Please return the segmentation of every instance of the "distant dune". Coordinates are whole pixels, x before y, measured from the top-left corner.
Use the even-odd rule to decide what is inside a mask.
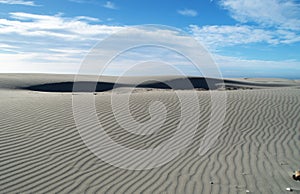
[[[148,149],[156,147],[173,136],[180,119],[180,102],[176,96],[175,89],[187,94],[193,90],[198,94],[201,115],[198,128],[192,141],[185,150],[181,151],[178,157],[166,164],[154,169],[137,171],[121,169],[111,165],[97,158],[83,142],[74,122],[72,106],[73,75],[19,74],[0,74],[0,193],[164,193],[246,193],[246,189],[253,193],[285,193],[288,187],[299,193],[300,183],[292,179],[292,172],[299,169],[300,145],[300,82],[296,80],[251,78],[218,80],[193,77],[188,78],[193,87],[186,89],[184,82],[186,78],[172,76],[160,77],[130,77],[118,82],[116,77],[101,77],[97,83],[92,82],[93,78],[85,75],[79,84],[81,89],[74,92],[96,92],[95,101],[98,119],[112,140],[130,149]],[[115,120],[111,105],[111,92],[112,88],[129,88],[145,80],[131,96],[130,103],[130,111],[137,121],[144,122],[150,119],[148,108],[151,102],[157,100],[164,103],[168,113],[161,129],[155,134],[141,136],[125,131]],[[210,88],[217,94],[227,93],[227,110],[223,127],[214,146],[203,157],[197,153],[209,121],[211,110],[210,91],[207,82],[211,83]],[[194,123],[184,123],[182,127],[187,128]],[[87,128],[95,127],[87,123]]]
[[[300,83],[296,80],[274,79],[267,78],[253,79],[246,78],[242,79],[225,79],[223,80],[210,78],[196,77],[189,77],[169,76],[161,77],[163,76],[141,77],[126,77],[119,81],[118,82],[118,77],[108,76],[101,76],[96,84],[94,80],[97,80],[97,77],[87,76],[81,76],[77,83],[83,91],[74,91],[75,92],[103,92],[111,90],[115,88],[128,87],[135,87],[136,83],[141,83],[136,87],[138,88],[167,89],[187,90],[192,89],[214,90],[223,88],[228,90],[237,89],[252,89],[282,87],[298,87]],[[14,89],[19,89],[49,92],[73,92],[74,77],[73,75],[58,75],[36,74],[0,74],[1,79],[0,86],[1,88]],[[192,85],[188,87],[184,82],[189,81]]]

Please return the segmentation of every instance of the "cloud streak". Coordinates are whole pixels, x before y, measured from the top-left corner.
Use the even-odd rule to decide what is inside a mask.
[[[185,16],[194,17],[198,15],[197,11],[190,9],[184,9],[182,10],[178,10],[177,12],[181,15]]]
[[[285,30],[270,30],[257,27],[253,26],[243,25],[237,25],[233,26],[227,25],[217,26],[219,25],[209,26],[204,26],[200,27],[196,25],[190,25],[189,28],[194,37],[208,46],[216,48],[228,46],[241,45],[251,44],[256,43],[266,43],[271,45],[284,44],[289,44],[299,42],[300,38],[297,33]]]
[[[116,5],[112,2],[110,1],[108,1],[102,6],[109,9],[118,9]]]
[[[252,1],[246,0],[221,0],[221,6],[225,9],[229,11],[232,17],[238,21],[243,23],[250,22],[255,22],[261,25],[293,30],[300,30],[300,4],[293,0],[250,0]]]
[[[33,2],[35,1],[31,1],[17,0],[0,0],[0,3],[3,4],[18,5],[34,6],[38,6]]]
[[[58,15],[50,16],[52,15],[42,15],[34,14],[19,12],[13,12],[9,14],[12,19],[0,19],[0,34],[16,34],[24,36],[29,36],[52,37],[77,40],[99,39],[99,37],[103,37],[122,29],[122,27],[116,26],[112,26],[96,24],[91,24],[88,22],[96,22],[100,19],[90,17],[82,16],[78,16],[74,18],[69,18]]]

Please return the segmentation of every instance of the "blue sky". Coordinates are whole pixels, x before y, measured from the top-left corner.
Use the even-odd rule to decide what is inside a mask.
[[[0,0],[0,57],[1,61],[0,72],[15,72],[76,73],[83,58],[90,49],[98,42],[127,26],[149,24],[159,24],[171,26],[184,30],[204,45],[212,54],[224,77],[275,77],[300,79],[300,1],[296,0],[193,0],[186,1],[178,0],[114,0],[110,1],[96,0],[53,0],[49,1],[35,0]]]

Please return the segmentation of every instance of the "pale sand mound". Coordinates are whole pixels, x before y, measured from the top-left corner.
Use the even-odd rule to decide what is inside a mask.
[[[224,125],[216,143],[205,156],[199,156],[198,150],[208,122],[210,113],[210,93],[206,91],[197,92],[202,115],[199,127],[191,144],[174,160],[162,166],[151,170],[135,171],[120,169],[104,162],[96,157],[84,144],[75,126],[72,110],[72,94],[67,92],[39,92],[19,88],[40,87],[48,84],[67,83],[72,81],[72,76],[42,75],[15,75],[0,75],[0,105],[1,109],[0,120],[0,193],[156,193],[244,193],[248,190],[253,193],[285,193],[287,187],[292,187],[296,193],[300,187],[300,183],[292,180],[292,171],[299,169],[300,147],[300,91],[297,87],[297,82],[272,81],[238,80],[227,80],[225,84],[235,88],[262,88],[258,90],[239,90],[227,92],[227,112]],[[147,104],[154,100],[158,100],[164,103],[168,111],[167,119],[160,131],[154,135],[142,136],[134,135],[122,130],[115,120],[110,105],[110,92],[104,92],[100,95],[95,95],[95,99],[99,121],[113,140],[132,149],[147,149],[155,147],[166,140],[172,137],[180,116],[178,99],[172,90],[166,90],[160,91],[158,87],[153,87],[156,89],[143,91],[132,94],[130,102],[132,115],[139,121],[146,121],[149,117]],[[105,82],[113,82],[113,78],[106,78]],[[226,91],[212,91],[218,93]],[[183,127],[191,124],[187,122]],[[175,79],[165,79],[171,81]],[[181,92],[191,92],[187,90]]]

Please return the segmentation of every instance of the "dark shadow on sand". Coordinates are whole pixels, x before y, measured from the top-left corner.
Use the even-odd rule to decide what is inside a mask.
[[[83,82],[76,82],[76,85],[74,85],[74,82],[65,82],[53,83],[37,85],[30,86],[25,88],[20,88],[34,91],[51,92],[102,92],[112,90],[113,88],[128,87],[136,87],[132,84],[121,83],[103,82],[93,82],[85,81]],[[207,90],[210,89],[217,89],[217,84],[222,83],[222,81],[217,79],[193,78],[180,78],[176,79],[168,80],[163,82],[152,80],[143,83],[136,86],[138,88],[142,88],[165,89],[175,89],[186,90],[198,88]],[[187,84],[187,81],[190,81],[191,84]],[[210,82],[210,88],[209,86],[208,81]]]
[[[51,92],[103,92],[111,90],[115,88],[128,87],[144,88],[161,89],[187,90],[193,89],[214,90],[219,88],[234,89],[252,89],[253,86],[257,88],[262,87],[280,87],[285,86],[281,84],[265,83],[259,83],[245,82],[230,80],[223,80],[211,78],[193,77],[189,78],[178,78],[169,80],[162,82],[153,80],[148,81],[138,85],[122,83],[104,82],[91,82],[87,81],[81,82],[76,82],[76,86],[73,82],[63,82],[43,84],[39,85],[35,85],[19,89],[25,89],[34,91]],[[186,84],[188,80],[192,84]]]

